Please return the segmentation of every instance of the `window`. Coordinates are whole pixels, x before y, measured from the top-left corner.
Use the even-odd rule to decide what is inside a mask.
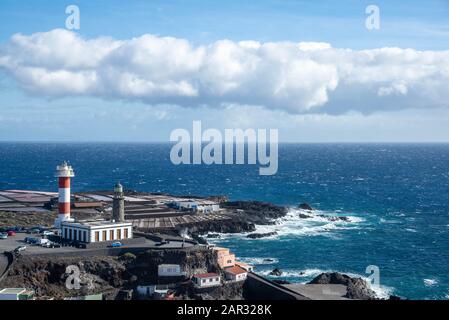
[[[85,231],[83,231],[83,241],[86,242],[87,242],[87,232]]]
[[[117,229],[117,238],[118,240],[122,239],[121,233],[121,229]]]
[[[127,239],[129,238],[128,232],[128,228],[125,228],[124,231],[124,238]]]
[[[82,231],[80,230],[78,230],[78,240],[81,241],[82,241]]]
[[[110,230],[110,240],[114,240],[114,230]]]
[[[95,241],[98,242],[99,240],[99,231],[95,231]]]
[[[102,233],[102,234],[103,239],[101,240],[106,241],[107,239],[107,232],[105,229]]]
[[[69,229],[69,239],[73,240],[72,239],[72,229]]]

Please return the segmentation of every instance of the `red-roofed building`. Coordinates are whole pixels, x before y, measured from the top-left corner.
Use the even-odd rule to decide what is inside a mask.
[[[235,265],[236,265],[244,269],[248,272],[252,272],[254,271],[254,267],[253,266],[243,262],[237,261],[236,260]]]
[[[231,267],[224,269],[224,270],[226,277],[227,280],[236,281],[242,281],[246,280],[247,276],[247,271],[244,269],[238,266],[233,266],[235,267]]]
[[[217,286],[221,285],[221,276],[215,273],[203,273],[201,274],[195,274],[192,279],[194,283],[197,287],[202,288]]]

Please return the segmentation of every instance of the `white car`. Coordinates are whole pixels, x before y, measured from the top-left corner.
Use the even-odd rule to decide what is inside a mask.
[[[26,250],[27,247],[23,245],[24,246],[20,246],[15,249],[16,252],[21,252],[25,250]]]
[[[43,230],[42,235],[47,236],[54,235],[54,232],[48,231],[44,231]]]

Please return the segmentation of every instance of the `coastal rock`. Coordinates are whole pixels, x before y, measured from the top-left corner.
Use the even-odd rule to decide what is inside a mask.
[[[341,221],[348,222],[351,220],[347,217],[343,216],[334,216],[322,215],[318,215],[318,216],[326,219],[333,222],[336,221]]]
[[[301,203],[298,207],[298,209],[306,210],[311,211],[315,210],[308,204],[306,203]]]
[[[274,269],[274,270],[269,273],[269,275],[274,276],[282,276],[283,273],[282,270],[281,270],[277,268]]]
[[[166,284],[175,281],[172,277],[165,279],[158,276],[158,264],[179,264],[189,277],[200,270],[204,272],[219,272],[218,266],[215,254],[208,250],[180,251],[161,250],[159,251],[149,250],[135,254],[126,254],[119,257],[105,256],[52,257],[40,256],[28,256],[24,255],[15,260],[6,278],[0,283],[0,287],[22,287],[33,288],[38,296],[51,296],[58,300],[75,295],[97,293],[101,292],[106,300],[112,300],[116,299],[118,292],[123,289],[133,289],[138,285],[152,283]],[[67,289],[65,284],[67,279],[70,275],[66,272],[68,266],[75,266],[79,268],[80,272],[81,285],[85,292]],[[242,289],[237,286],[220,291],[219,296],[223,299],[238,299],[242,294]],[[192,299],[188,295],[186,299]]]
[[[215,239],[220,238],[220,234],[214,233],[216,234],[209,234],[208,233],[207,238]]]
[[[287,214],[288,211],[286,207],[278,206],[270,203],[255,201],[237,201],[233,202],[228,202],[221,204],[222,208],[236,211],[235,215],[242,220],[256,224],[262,225],[273,224],[273,220],[283,217]]]
[[[375,292],[369,288],[369,286],[366,281],[360,278],[353,278],[343,274],[336,272],[331,273],[323,273],[318,276],[308,283],[311,284],[338,284],[347,286],[347,291],[345,297],[352,299],[369,300],[373,299],[377,299]]]
[[[269,232],[267,233],[252,233],[248,235],[247,234],[247,238],[253,239],[257,239],[277,235],[277,232]]]

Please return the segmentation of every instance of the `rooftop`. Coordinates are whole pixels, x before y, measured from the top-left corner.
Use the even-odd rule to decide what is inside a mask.
[[[233,266],[235,267],[230,267],[225,269],[225,272],[230,273],[235,275],[247,273],[247,271],[242,268],[238,266]]]
[[[160,264],[159,267],[178,267],[181,265],[177,264]]]
[[[131,225],[131,223],[129,222],[115,222],[108,220],[79,220],[81,221],[69,222],[64,222],[61,224],[69,226],[90,227],[103,227],[112,226],[127,225]]]
[[[5,288],[1,290],[0,289],[0,294],[19,294],[23,293],[27,291],[25,288]]]
[[[236,261],[235,264],[239,266],[253,267],[252,266],[251,264],[250,266],[250,264],[238,261]]]
[[[199,278],[207,278],[218,277],[218,274],[214,273],[204,273],[200,274],[195,274],[194,277]]]

